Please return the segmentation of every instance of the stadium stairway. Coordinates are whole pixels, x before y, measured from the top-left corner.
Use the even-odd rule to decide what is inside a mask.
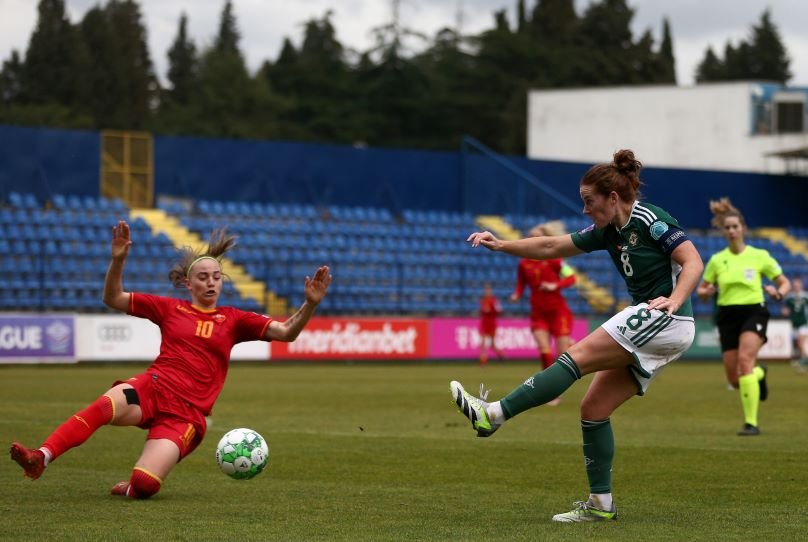
[[[615,305],[616,301],[609,290],[598,285],[584,273],[572,266],[569,266],[574,270],[576,277],[576,285],[581,295],[596,312],[601,313],[611,310]],[[476,223],[483,228],[494,233],[500,238],[508,240],[515,240],[522,237],[521,232],[509,224],[503,217],[494,215],[481,215],[476,218]]]
[[[808,260],[808,243],[797,238],[789,234],[786,229],[780,228],[760,228],[754,231],[756,235],[781,244],[787,248],[793,254],[799,254]]]
[[[244,297],[252,298],[272,314],[286,314],[288,309],[288,302],[267,289],[265,284],[255,279],[246,272],[242,266],[225,257],[222,261],[225,272],[231,280],[236,290]],[[207,244],[195,233],[189,230],[174,217],[168,215],[163,209],[130,209],[130,215],[133,219],[142,218],[149,226],[154,234],[163,233],[169,238],[175,247],[179,248],[187,246],[197,250],[203,250]]]

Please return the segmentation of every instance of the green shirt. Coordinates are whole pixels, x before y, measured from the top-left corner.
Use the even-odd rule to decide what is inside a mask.
[[[625,282],[634,304],[643,303],[660,296],[669,297],[676,285],[681,268],[666,252],[664,245],[673,246],[685,235],[679,228],[679,223],[664,210],[648,203],[635,202],[628,222],[620,229],[610,224],[603,228],[592,226],[572,234],[572,240],[576,247],[586,252],[597,250],[607,250],[615,265]],[[683,316],[694,316],[689,296],[675,314]],[[671,236],[670,227],[676,228]]]
[[[782,270],[779,264],[766,250],[757,248],[747,245],[740,254],[735,254],[727,248],[713,255],[706,266],[703,277],[706,282],[717,285],[718,289],[717,304],[721,306],[763,304],[764,300],[762,281],[763,276],[771,280],[782,274]]]
[[[795,292],[790,292],[785,299],[785,303],[789,310],[789,315],[792,325],[796,329],[808,325],[808,293],[804,292],[797,293]]]

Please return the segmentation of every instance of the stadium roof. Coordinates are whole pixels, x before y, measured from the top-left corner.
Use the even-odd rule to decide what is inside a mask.
[[[766,156],[774,157],[783,159],[786,163],[786,173],[792,175],[808,176],[808,146],[804,146],[788,150],[777,151],[766,153]]]

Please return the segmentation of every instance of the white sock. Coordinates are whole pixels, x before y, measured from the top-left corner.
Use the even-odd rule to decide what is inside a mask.
[[[497,402],[489,403],[486,409],[489,419],[491,423],[499,425],[503,424],[505,420],[503,411],[501,405],[500,401],[495,401]]]
[[[589,501],[597,508],[601,510],[607,511],[611,510],[613,504],[612,493],[605,493],[603,494],[590,494]]]
[[[42,447],[38,449],[43,452],[44,456],[44,464],[46,467],[49,463],[52,457],[52,452],[48,449],[46,447]]]

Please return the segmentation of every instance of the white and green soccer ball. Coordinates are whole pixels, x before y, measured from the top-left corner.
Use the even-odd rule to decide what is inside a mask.
[[[216,448],[216,460],[221,470],[230,477],[236,479],[250,479],[262,472],[268,464],[269,456],[269,450],[266,440],[254,430],[246,428],[238,428],[227,432],[220,440]]]

